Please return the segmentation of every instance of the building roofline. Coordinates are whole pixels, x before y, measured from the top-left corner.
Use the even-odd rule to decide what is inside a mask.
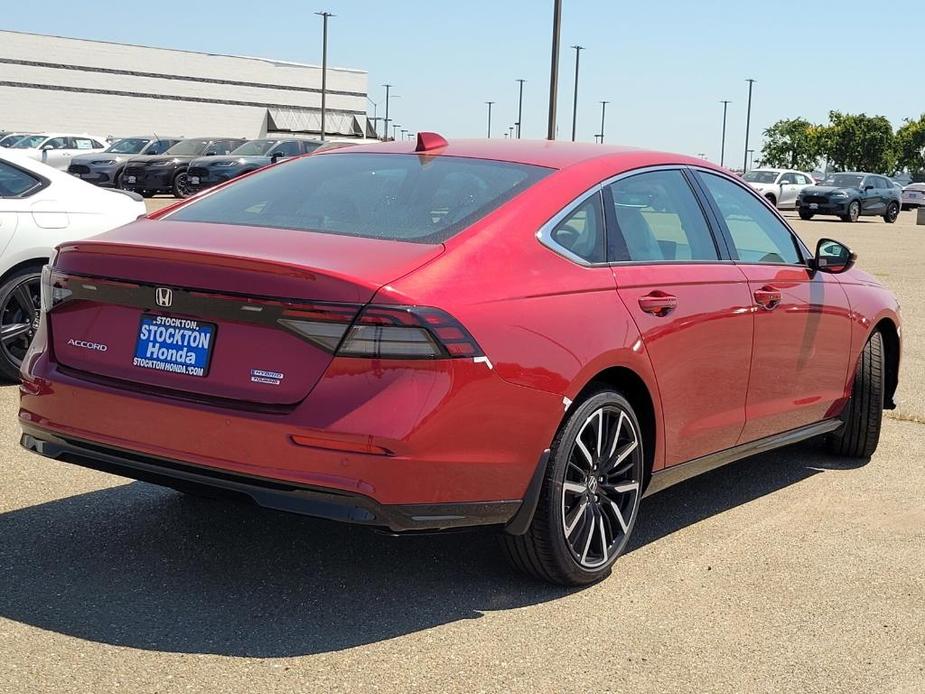
[[[159,46],[154,46],[142,44],[67,36],[60,35],[4,29],[0,29],[0,34],[7,33],[84,42],[168,51],[215,57],[223,57],[258,61],[281,67],[293,67],[300,68],[321,69],[321,65],[242,55],[209,52]],[[329,70],[360,74],[368,74],[368,71],[360,69],[328,66]]]

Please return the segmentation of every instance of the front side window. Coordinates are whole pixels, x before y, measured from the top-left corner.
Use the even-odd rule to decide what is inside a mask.
[[[287,157],[296,156],[301,153],[300,148],[300,143],[294,140],[282,141],[267,153],[270,155],[274,155],[279,154],[280,156]]]
[[[68,148],[68,137],[56,137],[50,139],[42,145],[43,150],[46,148],[51,149],[63,149]]]
[[[21,197],[27,194],[41,185],[41,181],[37,178],[26,172],[10,165],[0,160],[0,198],[10,198]]]
[[[164,153],[171,147],[179,141],[173,140],[156,140],[151,142],[143,152],[144,154],[151,155],[156,155]]]
[[[168,216],[170,220],[281,228],[360,237],[440,244],[550,173],[549,168],[461,157],[350,153],[346,152],[290,160],[281,166],[272,167],[191,203]]]
[[[555,226],[550,234],[551,240],[574,255],[593,263],[606,261],[606,241],[603,210],[600,193],[595,193],[580,204]]]
[[[719,175],[701,172],[700,177],[714,201],[727,227],[739,260],[749,263],[768,263],[799,264],[801,260],[794,238],[789,230],[767,207],[763,202],[749,191]]]
[[[124,154],[139,154],[145,147],[148,143],[148,139],[136,138],[125,138],[116,141],[105,151],[109,153]]]
[[[678,170],[663,170],[640,173],[621,179],[608,186],[617,229],[610,235],[611,261],[709,261],[719,259],[717,248],[700,206],[683,173]]]

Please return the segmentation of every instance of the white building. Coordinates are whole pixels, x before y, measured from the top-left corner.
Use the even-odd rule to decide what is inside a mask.
[[[294,133],[317,136],[320,132],[321,66],[254,58],[201,53],[7,31],[0,31],[0,129],[15,131],[48,131],[87,132],[105,136],[156,133],[164,135],[242,137],[253,138],[276,133]],[[367,122],[367,72],[360,70],[328,67],[325,131],[333,139],[375,137],[372,124]]]

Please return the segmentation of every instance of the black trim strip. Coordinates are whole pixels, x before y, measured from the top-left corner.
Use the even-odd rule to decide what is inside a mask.
[[[505,524],[521,506],[521,500],[400,505],[379,503],[367,496],[332,489],[318,488],[286,481],[241,474],[138,453],[72,438],[64,438],[23,422],[20,444],[26,449],[52,459],[185,491],[211,491],[254,502],[261,507],[336,521],[386,528],[393,532],[429,531],[472,526]]]
[[[61,92],[81,93],[160,100],[242,106],[262,108],[271,108],[317,110],[313,107],[309,107],[291,104],[284,104],[265,102],[252,102],[248,101],[215,99],[203,97],[171,95],[91,88],[18,82],[2,80],[0,86],[16,88],[33,89]],[[365,111],[357,111],[327,108],[327,113],[345,116],[366,116]]]
[[[766,437],[664,469],[654,473],[644,496],[651,495],[690,478],[744,458],[786,446],[836,430],[843,424],[842,420],[837,418],[822,421],[782,433]]]
[[[540,457],[524,495],[523,501],[517,512],[510,521],[505,528],[505,532],[511,535],[524,535],[531,525],[540,496],[550,455],[550,449],[546,449]]]
[[[0,64],[7,64],[87,72],[161,79],[179,81],[187,81],[212,84],[237,86],[298,92],[321,93],[321,89],[317,88],[250,82],[243,81],[149,72],[92,66],[65,64],[7,58],[0,58]],[[328,89],[326,94],[333,95],[353,96],[367,98],[367,93],[339,90],[332,90]],[[313,66],[298,66],[303,69],[321,69]]]

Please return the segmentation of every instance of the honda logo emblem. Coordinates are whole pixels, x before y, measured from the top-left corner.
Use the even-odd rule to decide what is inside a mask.
[[[159,307],[171,307],[173,298],[171,288],[159,287],[156,290],[156,302]]]

